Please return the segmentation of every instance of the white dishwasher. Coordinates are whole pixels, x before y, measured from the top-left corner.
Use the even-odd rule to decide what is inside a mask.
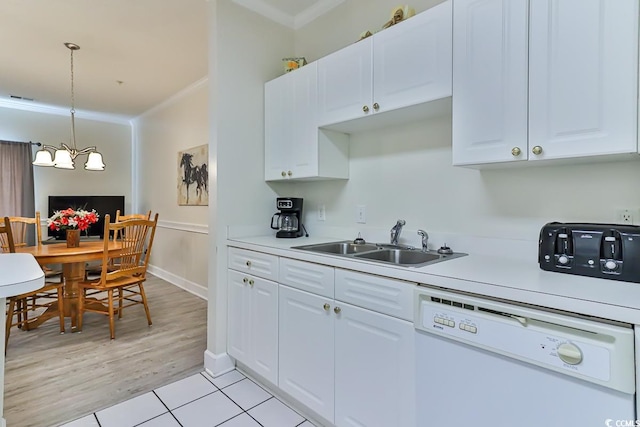
[[[631,325],[593,320],[584,316],[576,316],[436,289],[418,287],[415,294],[417,421],[418,427],[463,426],[530,427],[634,425],[636,421],[634,335]],[[616,424],[617,419],[632,424]]]

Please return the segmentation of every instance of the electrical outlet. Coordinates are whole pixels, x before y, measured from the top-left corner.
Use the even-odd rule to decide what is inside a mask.
[[[326,219],[326,213],[325,206],[326,205],[322,204],[318,206],[318,212],[317,210],[318,216],[318,221],[325,221]]]
[[[362,223],[362,224],[366,223],[366,206],[364,205],[357,205],[356,208],[356,222],[358,223]]]
[[[621,224],[629,224],[629,225],[633,224],[634,220],[633,210],[631,209],[618,209],[616,212],[616,218],[618,223]]]

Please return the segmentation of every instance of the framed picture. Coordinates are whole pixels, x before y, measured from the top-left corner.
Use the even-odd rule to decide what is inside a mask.
[[[178,196],[178,205],[207,206],[209,197],[208,182],[208,145],[203,145],[178,152],[178,178],[177,182]]]

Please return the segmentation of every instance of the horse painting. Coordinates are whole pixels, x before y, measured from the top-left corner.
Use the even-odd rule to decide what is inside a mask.
[[[208,205],[208,168],[207,164],[208,158],[208,146],[204,145],[178,153],[178,167],[179,171],[178,184],[178,201],[179,205]]]

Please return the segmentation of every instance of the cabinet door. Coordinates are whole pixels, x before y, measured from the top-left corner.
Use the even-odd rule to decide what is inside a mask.
[[[530,75],[529,160],[637,152],[637,135],[638,7],[638,0],[548,0],[531,2],[530,21]],[[530,154],[533,146],[542,147],[541,155]]]
[[[373,93],[374,111],[387,111],[451,96],[452,66],[452,22],[451,1],[446,1],[403,22],[382,31],[373,36]]]
[[[407,426],[415,426],[415,397],[414,330],[412,322],[401,320],[339,302],[335,302],[341,311],[336,320],[335,329],[335,426],[366,426],[370,427]]]
[[[372,36],[320,59],[318,63],[318,79],[319,113],[318,120],[320,126],[337,123],[365,116],[373,113],[372,102]],[[368,112],[364,112],[365,107]]]
[[[459,165],[504,162],[527,159],[528,85],[528,0],[455,0],[453,7],[453,68],[452,139],[453,165]]]
[[[264,378],[277,385],[278,377],[278,283],[256,278],[249,281],[251,293],[251,311],[249,315],[251,331],[251,357],[249,366]]]
[[[250,321],[251,323],[250,309],[251,305],[248,281],[248,276],[239,272],[232,270],[228,270],[228,301],[227,340],[228,354],[237,360],[245,364],[250,365],[251,361],[250,350]]]
[[[323,417],[332,422],[334,417],[334,323],[333,300],[279,285],[279,387],[284,391]]]
[[[293,96],[293,88],[290,75],[285,75],[265,83],[264,93],[265,143],[265,181],[288,179],[287,173],[290,169],[291,146],[293,138],[293,130],[291,117]]]
[[[289,120],[289,126],[293,126],[293,135],[290,160],[292,173],[291,178],[299,178],[314,177],[318,175],[318,131],[317,116],[318,102],[317,61],[292,72],[293,100],[293,120]]]

